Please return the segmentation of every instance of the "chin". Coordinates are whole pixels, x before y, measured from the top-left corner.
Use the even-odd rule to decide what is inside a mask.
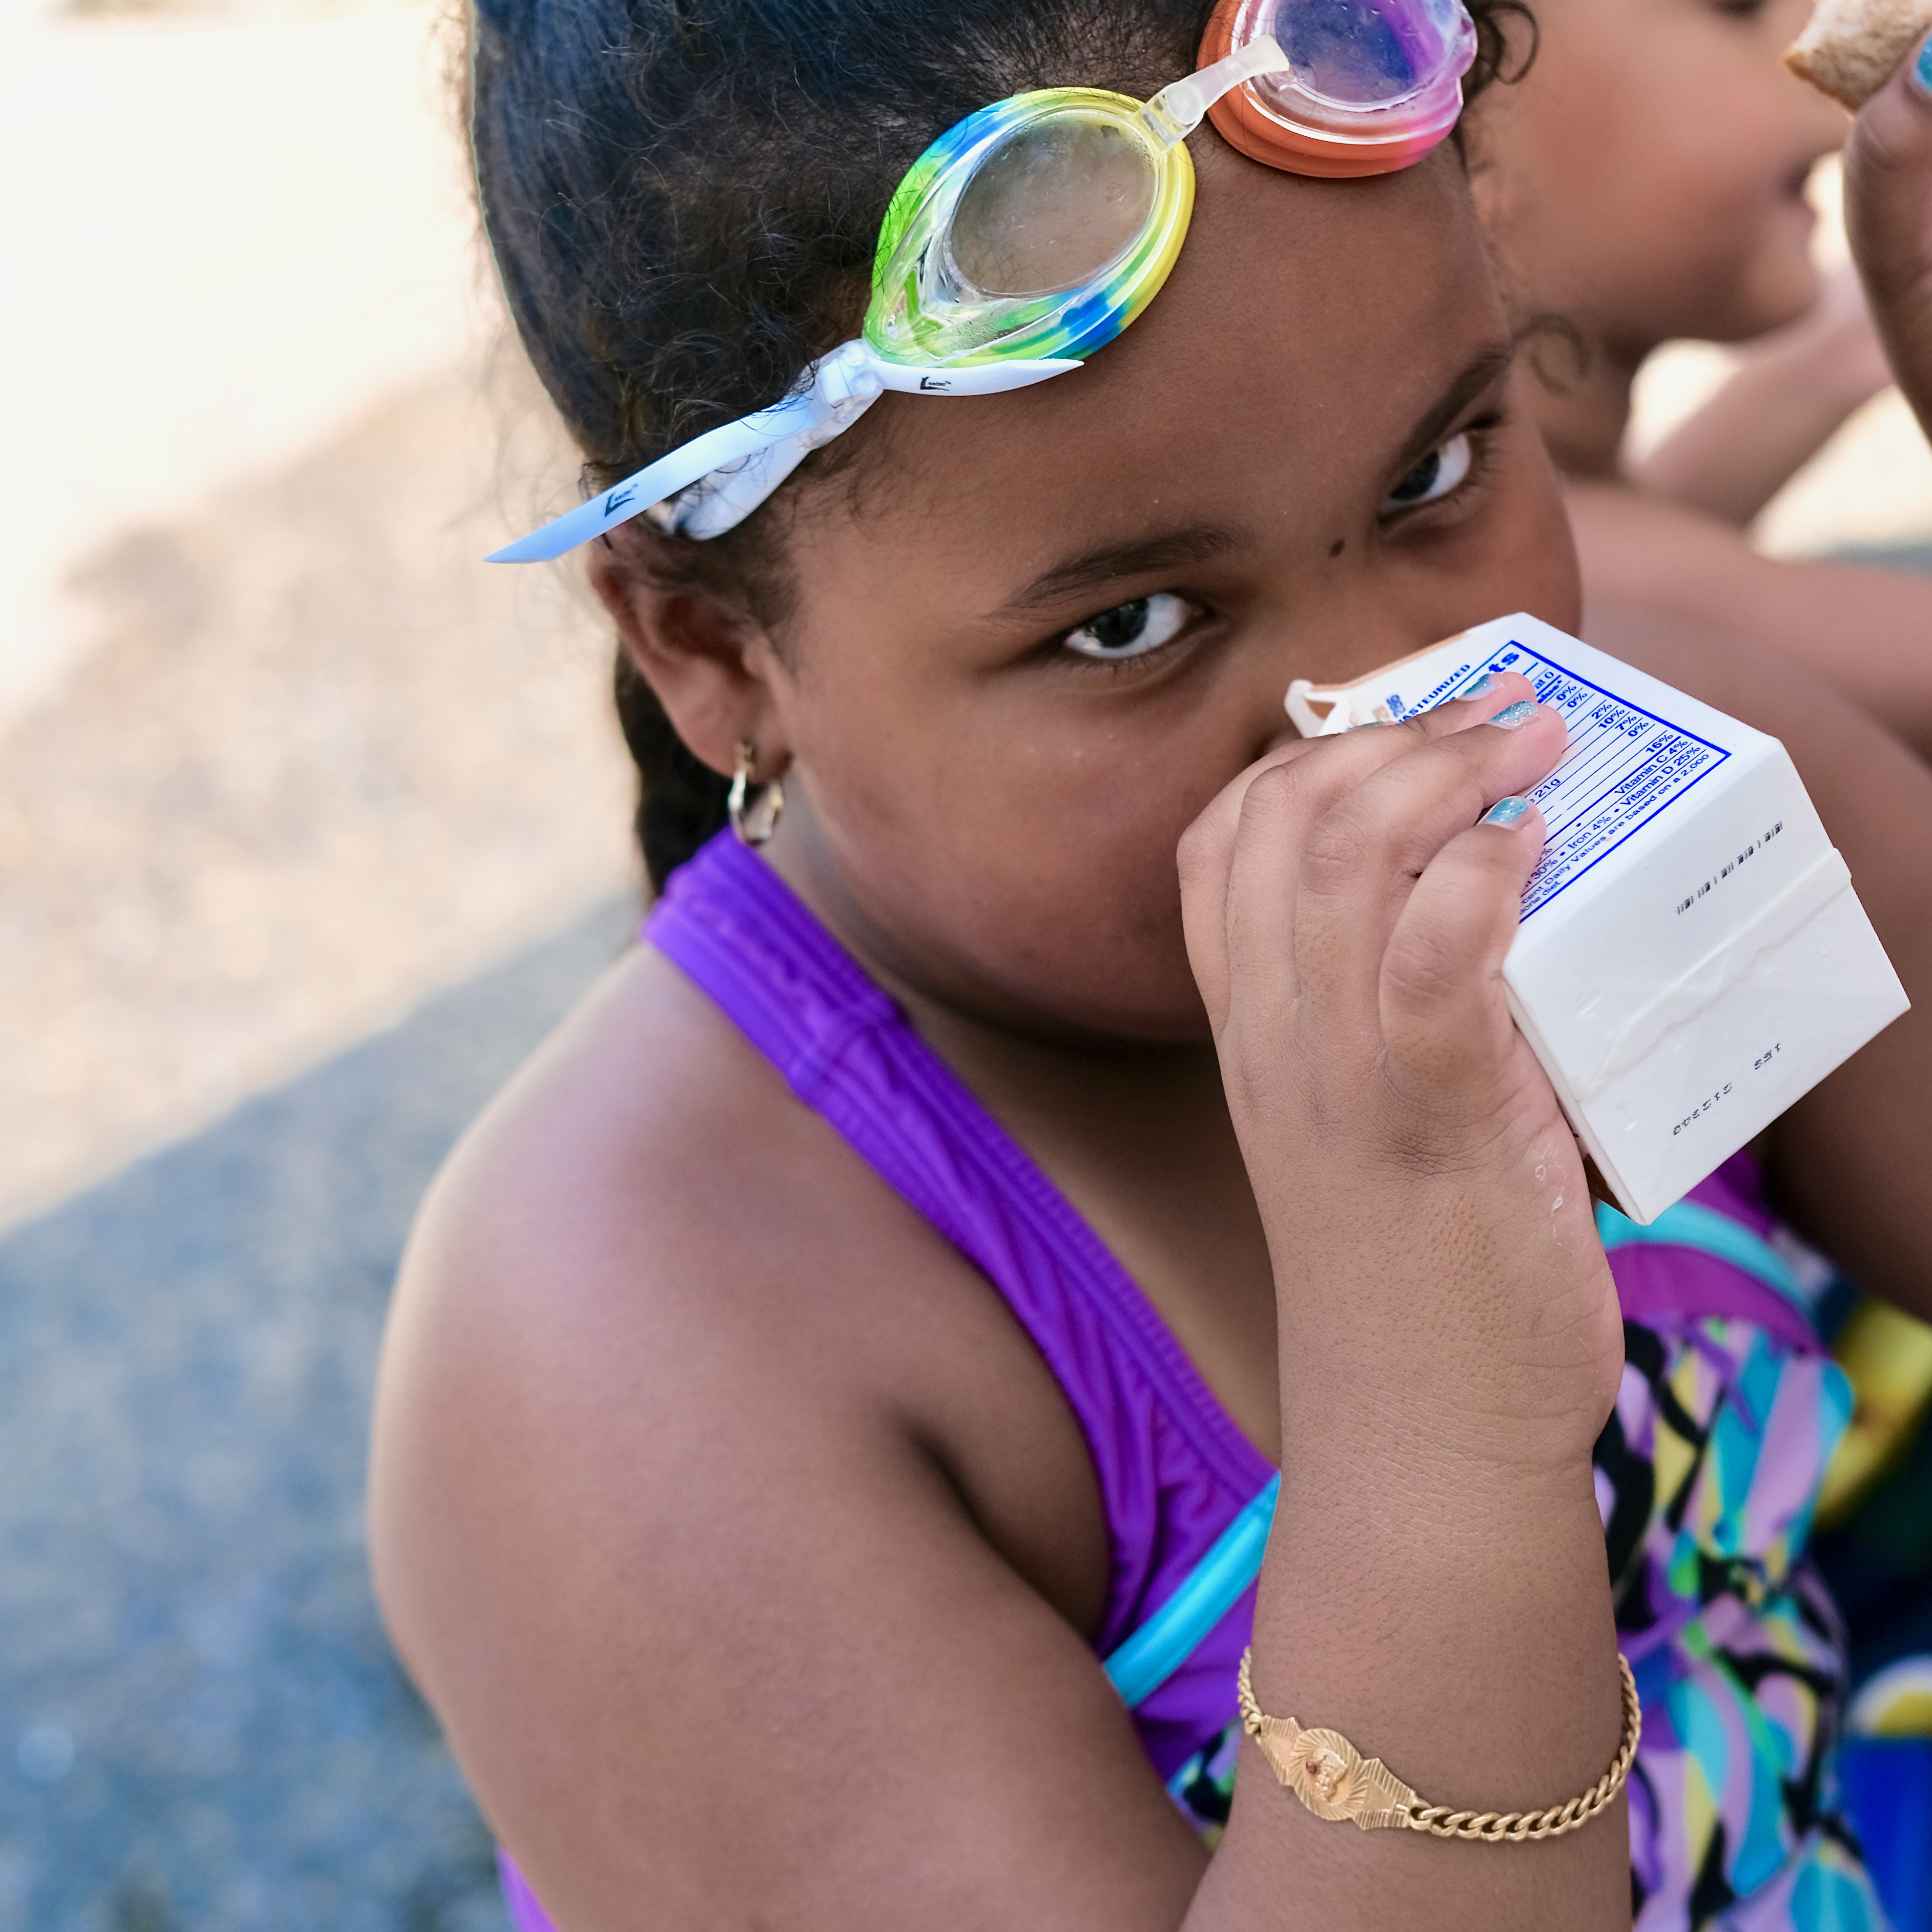
[[[1711,290],[1711,298],[1698,324],[1676,332],[1686,337],[1721,343],[1742,342],[1794,322],[1810,310],[1818,301],[1822,285],[1806,250],[1782,248],[1738,266],[1735,273]]]

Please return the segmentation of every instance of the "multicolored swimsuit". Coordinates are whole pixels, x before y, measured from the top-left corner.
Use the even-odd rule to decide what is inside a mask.
[[[1636,1932],[1884,1932],[1884,1918],[1837,1807],[1832,1761],[1846,1663],[1837,1616],[1802,1558],[1819,1479],[1851,1408],[1846,1379],[1823,1352],[1748,1156],[1739,1155],[1651,1229],[1600,1217],[1625,1318],[1627,1364],[1616,1409],[1594,1458],[1621,1632],[1643,1697],[1646,1730],[1630,1784],[1631,1870]],[[856,1153],[987,1274],[1056,1375],[1088,1442],[1113,1540],[1110,1588],[1095,1648],[1131,1708],[1147,1756],[1178,1804],[1211,1837],[1226,1816],[1236,1757],[1235,1680],[1279,1478],[1222,1409],[1143,1294],[1082,1218],[768,866],[724,834],[676,874],[644,936],[704,990]],[[506,1856],[505,1888],[520,1932],[551,1932],[550,1923]]]

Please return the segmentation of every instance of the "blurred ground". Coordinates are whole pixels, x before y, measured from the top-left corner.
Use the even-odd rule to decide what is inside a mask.
[[[84,9],[44,0],[0,0],[0,391],[4,394],[4,465],[0,465],[0,715],[50,688],[92,641],[88,614],[63,595],[62,578],[80,556],[130,521],[160,521],[200,504],[211,488],[272,469],[327,435],[385,392],[450,368],[494,320],[482,302],[464,156],[448,104],[455,38],[437,26],[439,0],[94,0]]]
[[[574,466],[516,358],[494,352],[502,325],[477,243],[449,80],[453,40],[434,7],[376,0],[317,7],[191,4],[86,16],[0,2],[0,338],[6,428],[0,500],[0,1119],[34,1125],[0,1137],[0,1226],[280,1078],[626,880],[628,776],[604,696],[608,633],[562,573],[486,570],[478,560],[514,524],[567,497]]]
[[[454,374],[386,400],[336,439],[280,472],[220,493],[190,517],[127,530],[85,561],[74,580],[99,614],[100,640],[59,691],[0,734],[0,1118],[34,1126],[0,1136],[0,1224],[217,1113],[627,880],[629,780],[605,694],[608,634],[554,578],[481,566],[501,526],[488,490],[501,413]]]
[[[443,81],[447,45],[422,4],[247,1],[80,14],[0,0],[0,1932],[479,1932],[501,1925],[486,1837],[436,1727],[390,1658],[369,1593],[360,1498],[375,1343],[404,1232],[428,1178],[461,1126],[620,944],[633,915],[627,765],[608,716],[608,631],[560,572],[489,571],[478,560],[508,532],[568,500],[574,464],[496,334]]]
[[[0,1926],[8,1932],[501,1932],[490,1843],[438,1733],[391,1656],[370,1597],[362,1506],[370,1378],[395,1260],[418,1199],[454,1136],[629,934],[632,909],[618,900],[328,1065],[0,1240]]]

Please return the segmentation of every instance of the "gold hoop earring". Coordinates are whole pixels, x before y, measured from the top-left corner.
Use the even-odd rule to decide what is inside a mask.
[[[727,802],[728,820],[739,840],[748,848],[758,848],[768,842],[776,830],[783,812],[784,801],[782,783],[776,778],[759,788],[759,797],[748,806],[748,794],[754,782],[752,776],[757,758],[756,748],[750,740],[740,740],[734,747],[734,767]]]

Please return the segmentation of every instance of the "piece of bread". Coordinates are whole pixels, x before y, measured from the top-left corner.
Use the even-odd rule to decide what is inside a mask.
[[[1784,54],[1784,61],[1793,73],[1855,112],[1882,87],[1918,42],[1932,29],[1932,0],[1817,0],[1812,16],[1802,34]]]

